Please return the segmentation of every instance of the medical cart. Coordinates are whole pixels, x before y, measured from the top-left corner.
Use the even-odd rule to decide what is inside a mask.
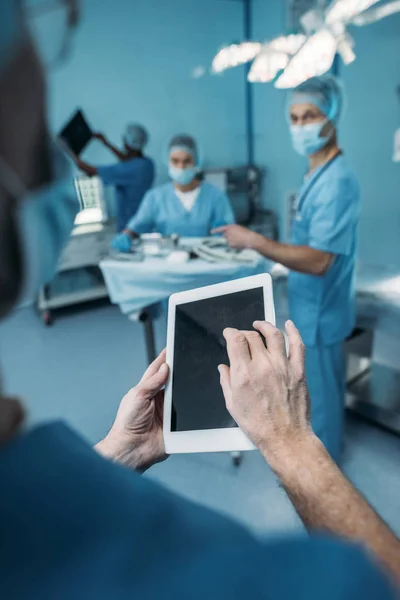
[[[49,326],[53,321],[53,311],[60,308],[108,297],[108,292],[98,266],[101,260],[108,252],[112,239],[115,234],[115,223],[108,218],[103,186],[99,178],[77,177],[74,182],[81,209],[76,218],[74,228],[60,259],[55,278],[40,290],[37,300],[37,308],[44,323]],[[74,281],[83,269],[90,275],[91,284],[82,288],[65,284],[64,285],[62,279],[65,274],[71,275],[70,282]]]

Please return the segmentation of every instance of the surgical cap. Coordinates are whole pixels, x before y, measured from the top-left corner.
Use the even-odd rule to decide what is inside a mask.
[[[289,107],[295,104],[310,103],[316,106],[327,118],[331,122],[336,125],[340,118],[343,110],[344,100],[344,90],[342,84],[336,77],[330,74],[326,74],[321,76],[311,78],[301,84],[291,92]]]
[[[193,160],[196,165],[199,163],[199,155],[198,148],[196,142],[192,136],[185,134],[178,134],[172,138],[169,144],[169,154],[175,151],[184,151],[188,153],[192,156]]]
[[[17,0],[1,0],[0,5],[0,73],[6,66],[8,61],[12,56],[13,52],[17,46],[22,36],[22,25]]]
[[[127,145],[132,149],[141,151],[147,143],[148,139],[148,134],[146,130],[141,125],[135,124],[129,124],[126,128],[124,136],[124,140]]]

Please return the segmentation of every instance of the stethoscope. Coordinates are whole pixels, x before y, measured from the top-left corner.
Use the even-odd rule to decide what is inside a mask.
[[[309,183],[304,191],[296,199],[294,206],[295,214],[299,215],[302,206],[305,200],[308,196],[310,192],[315,185],[322,176],[337,159],[337,158],[343,154],[342,150],[339,150],[330,160],[325,163],[313,177],[311,177]],[[301,217],[299,218],[296,216],[296,220],[301,220]]]

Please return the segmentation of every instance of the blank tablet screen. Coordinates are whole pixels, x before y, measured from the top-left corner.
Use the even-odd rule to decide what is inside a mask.
[[[265,319],[264,300],[264,291],[261,287],[253,289],[236,292],[212,298],[176,305],[172,393],[172,404],[171,431],[187,431],[236,427],[236,424],[226,409],[217,368],[220,363],[229,364],[225,341],[222,334],[225,327],[231,327],[244,330],[253,330],[253,321]]]

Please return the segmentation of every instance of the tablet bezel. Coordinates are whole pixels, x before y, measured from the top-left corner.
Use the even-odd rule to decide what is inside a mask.
[[[163,434],[166,453],[170,454],[177,453],[185,453],[252,450],[254,446],[242,431],[238,428],[226,428],[177,432],[171,431],[172,390],[176,307],[181,304],[252,289],[262,287],[264,296],[264,302],[265,320],[275,324],[275,312],[273,298],[272,277],[266,273],[208,286],[174,294],[169,299],[166,361],[170,369],[170,375],[165,389]]]

